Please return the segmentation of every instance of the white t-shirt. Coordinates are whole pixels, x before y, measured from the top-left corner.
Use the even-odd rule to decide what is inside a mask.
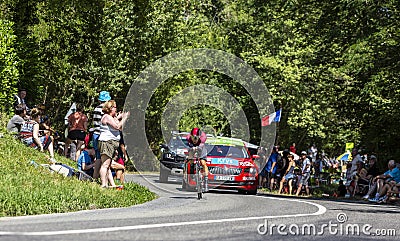
[[[19,132],[19,128],[20,130],[25,121],[22,117],[18,115],[14,115],[9,121],[7,125],[7,130],[10,132],[15,133]]]
[[[303,161],[302,172],[305,173],[309,173],[311,168],[311,164],[310,159],[306,157]],[[308,168],[307,166],[308,164]]]
[[[361,162],[363,161],[360,155],[358,154],[354,157],[353,158],[351,163],[352,163],[351,169],[351,173],[355,172],[357,169],[357,165],[356,165],[358,161],[362,161]]]

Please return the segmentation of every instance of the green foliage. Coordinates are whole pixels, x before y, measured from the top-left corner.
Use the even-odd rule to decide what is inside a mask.
[[[224,50],[241,58],[256,70],[268,88],[277,109],[283,107],[282,119],[278,127],[277,143],[286,148],[295,141],[300,151],[313,143],[331,155],[342,153],[346,142],[355,142],[357,146],[386,158],[400,158],[400,153],[396,147],[400,135],[400,130],[396,121],[400,117],[399,104],[399,60],[398,50],[400,35],[398,2],[394,0],[384,1],[281,1],[242,0],[234,1],[188,0],[156,1],[134,0],[32,1],[8,0],[0,4],[1,16],[16,24],[1,27],[10,36],[17,36],[5,47],[0,45],[1,51],[7,48],[7,57],[17,63],[5,65],[12,70],[4,80],[7,98],[15,91],[16,83],[29,89],[28,98],[32,104],[45,102],[56,126],[62,127],[62,119],[72,101],[84,103],[88,108],[96,105],[97,92],[108,89],[121,107],[130,87],[140,72],[157,59],[175,51],[191,48],[210,48]],[[156,149],[161,139],[161,117],[166,106],[181,91],[194,85],[207,84],[224,89],[239,102],[249,122],[252,142],[257,144],[261,134],[260,118],[251,97],[237,81],[213,72],[193,70],[175,76],[157,88],[146,111],[146,131],[150,145]],[[200,105],[184,114],[180,122],[180,129],[187,130],[196,124],[215,127],[229,136],[229,118],[212,106]]]
[[[5,112],[12,113],[13,94],[16,93],[16,84],[19,76],[19,72],[17,67],[18,59],[17,54],[15,49],[16,37],[13,31],[13,23],[6,20],[0,19],[0,79],[1,83],[0,88],[0,100],[1,112]]]
[[[134,183],[126,183],[122,191],[107,189],[102,189],[97,183],[85,182],[81,181],[54,173],[50,173],[49,170],[43,167],[35,167],[29,163],[32,159],[39,163],[45,163],[46,158],[44,154],[25,146],[17,140],[7,134],[2,138],[0,138],[0,154],[2,158],[0,161],[0,167],[1,171],[0,180],[2,184],[0,188],[0,217],[5,216],[17,216],[41,214],[69,212],[82,210],[106,208],[119,207],[125,207],[146,202],[154,199],[156,196],[144,187]],[[62,159],[64,163],[65,160],[58,156],[58,160]]]

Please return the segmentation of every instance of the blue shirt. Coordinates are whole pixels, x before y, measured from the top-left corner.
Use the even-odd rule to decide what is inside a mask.
[[[396,167],[391,170],[386,171],[384,174],[385,175],[390,175],[396,183],[399,183],[400,181],[400,170]]]
[[[91,164],[92,162],[92,161],[87,151],[85,150],[83,150],[80,155],[77,162],[78,170],[83,171],[85,170],[82,170],[82,165],[84,162],[86,166]]]
[[[272,164],[275,163],[274,169],[272,171],[273,174],[275,174],[277,169],[277,162],[276,164],[278,157],[279,154],[277,152],[273,152],[275,153],[272,153],[268,159],[265,169],[267,172],[271,172],[270,171],[272,167]]]

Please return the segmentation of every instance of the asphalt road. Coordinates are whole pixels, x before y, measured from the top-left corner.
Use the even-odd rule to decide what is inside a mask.
[[[400,232],[400,206],[374,205],[363,203],[358,203],[271,196],[267,194],[249,195],[243,195],[233,192],[214,191],[205,194],[205,199],[197,201],[195,192],[184,192],[180,190],[180,179],[172,180],[168,183],[158,183],[158,175],[145,175],[145,178],[135,175],[127,178],[147,186],[161,197],[148,203],[127,208],[84,211],[64,214],[44,215],[0,219],[0,240],[157,240],[268,240],[272,238],[276,240],[294,240],[300,238],[304,240],[313,240],[317,239],[330,240],[347,240],[351,239],[364,240],[380,239],[385,240],[399,240]]]

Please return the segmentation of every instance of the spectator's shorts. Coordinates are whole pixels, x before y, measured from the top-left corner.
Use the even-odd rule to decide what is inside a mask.
[[[304,173],[301,178],[300,183],[301,184],[304,186],[308,186],[308,181],[310,177],[310,173]]]
[[[119,141],[113,140],[110,140],[106,141],[99,141],[99,148],[101,155],[105,155],[109,157],[109,158],[113,158],[115,152],[119,146]]]
[[[71,140],[75,140],[84,141],[86,136],[85,132],[82,130],[72,130],[68,132],[68,138]]]
[[[288,174],[284,176],[285,180],[289,180],[294,178],[294,174],[292,173],[288,173]]]
[[[277,177],[276,173],[267,172],[265,169],[260,173],[261,176],[269,179],[273,178],[276,179]]]
[[[43,146],[43,149],[46,150],[52,141],[51,140],[50,136],[45,135],[40,137],[39,136],[40,141]],[[23,143],[36,149],[39,148],[35,142],[34,143],[33,137],[28,138],[24,139],[23,138]]]

